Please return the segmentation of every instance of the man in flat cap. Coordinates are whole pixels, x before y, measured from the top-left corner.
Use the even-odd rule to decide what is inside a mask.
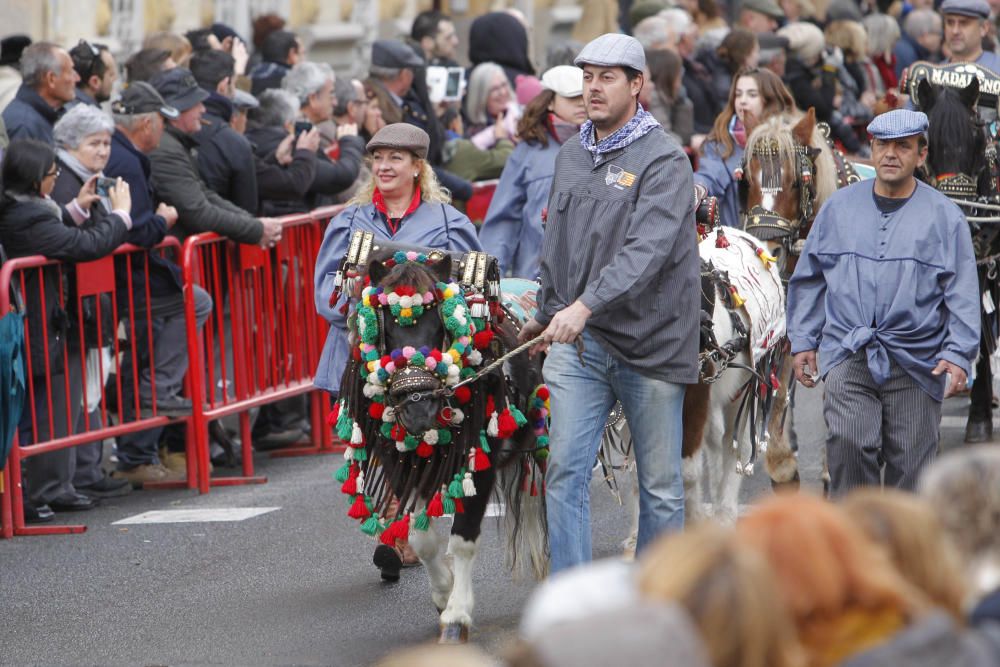
[[[974,62],[1000,75],[1000,56],[993,52],[983,51],[982,41],[989,31],[990,6],[986,0],[945,0],[940,7],[940,12],[943,16],[945,45],[949,54],[948,62]]]
[[[542,334],[551,347],[543,368],[551,399],[551,451],[547,473],[547,508],[552,571],[557,571],[591,560],[591,530],[589,512],[589,480],[607,415],[617,399],[622,405],[633,435],[640,486],[640,516],[637,548],[640,552],[662,532],[684,528],[684,492],[681,474],[682,406],[686,385],[698,381],[699,263],[694,227],[693,178],[690,163],[678,144],[669,139],[661,126],[638,102],[645,64],[644,50],[634,37],[607,33],[586,45],[574,62],[583,69],[583,94],[589,120],[563,145],[558,156],[548,204],[540,273],[541,279],[537,314],[524,327],[521,339],[528,340]],[[577,357],[576,341],[582,341],[584,366]]]
[[[821,207],[789,284],[787,326],[796,378],[808,388],[825,377],[824,416],[828,428],[827,453],[833,493],[841,496],[857,486],[879,486],[884,465],[884,485],[912,490],[922,468],[937,454],[942,400],[966,386],[970,366],[977,355],[980,333],[977,270],[968,225],[961,210],[937,190],[914,178],[914,170],[925,162],[927,151],[925,113],[901,109],[879,115],[868,125],[877,177],[840,189]]]
[[[756,33],[768,33],[775,32],[780,26],[780,21],[785,17],[782,9],[775,0],[744,0],[740,5],[738,25]]]

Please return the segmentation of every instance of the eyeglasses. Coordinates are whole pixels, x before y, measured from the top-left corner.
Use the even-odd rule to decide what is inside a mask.
[[[57,167],[55,167],[53,171],[48,172],[45,176],[46,178],[51,177],[58,178],[58,177],[61,173],[61,168]]]

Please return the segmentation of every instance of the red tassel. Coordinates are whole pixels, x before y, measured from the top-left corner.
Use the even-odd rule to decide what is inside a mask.
[[[343,494],[352,495],[359,493],[356,482],[360,470],[358,465],[352,463],[349,468],[349,477],[343,484],[341,490]]]
[[[391,436],[394,441],[401,441],[406,437],[406,432],[404,428],[398,425],[394,425],[391,430]]]
[[[494,336],[493,330],[487,329],[483,331],[473,334],[473,345],[478,350],[485,350],[490,344]]]
[[[513,416],[508,408],[505,408],[498,418],[498,433],[500,438],[509,438],[517,431],[517,424]]]
[[[455,506],[455,514],[459,514],[464,513],[464,507],[463,502],[461,498],[456,498],[452,500],[454,500]]]
[[[717,229],[716,248],[726,248],[730,246],[729,242],[721,228]]]
[[[352,357],[354,361],[359,362],[361,361],[361,352],[359,347],[356,346],[352,348]]]
[[[477,447],[475,451],[475,471],[482,471],[492,467],[488,456],[482,449]]]
[[[355,496],[354,502],[348,513],[349,518],[361,520],[366,519],[370,516],[371,512],[368,508],[363,494],[359,493]]]
[[[495,403],[492,395],[487,395],[486,403],[485,412],[486,417],[489,418],[495,410]]]
[[[415,451],[418,456],[424,458],[428,458],[433,455],[434,447],[425,442],[421,442],[417,447]]]
[[[409,513],[401,519],[398,519],[388,526],[382,534],[380,539],[382,543],[391,546],[395,546],[396,539],[405,541],[408,539],[409,527]]]
[[[467,386],[461,386],[456,389],[454,393],[455,398],[460,404],[464,405],[468,403],[471,399],[471,389]]]
[[[385,407],[383,404],[377,403],[372,403],[369,407],[369,415],[372,419],[381,420]]]
[[[340,407],[340,402],[335,403],[331,411],[328,415],[327,420],[328,425],[333,426],[335,425],[339,417]]]
[[[530,496],[535,498],[538,494],[538,489],[536,483],[534,479],[532,479],[530,492]]]
[[[428,517],[438,517],[443,516],[443,504],[441,492],[437,492],[429,502],[426,509],[426,513]]]

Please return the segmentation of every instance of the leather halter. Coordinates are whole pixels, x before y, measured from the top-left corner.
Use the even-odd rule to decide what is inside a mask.
[[[812,221],[815,215],[813,203],[816,196],[814,156],[810,148],[796,143],[794,161],[795,177],[794,184],[798,187],[800,195],[798,220],[790,220],[779,213],[760,205],[756,205],[747,210],[744,216],[744,229],[762,240],[787,239],[797,236],[800,227]],[[777,142],[773,141],[763,146],[757,146],[753,152],[744,155],[741,165],[736,171],[740,200],[745,207],[749,194],[749,178],[746,171],[751,160],[756,157],[762,164],[766,162],[774,168],[775,172],[767,175],[768,185],[761,184],[763,194],[777,194],[780,190],[783,179],[783,162]]]

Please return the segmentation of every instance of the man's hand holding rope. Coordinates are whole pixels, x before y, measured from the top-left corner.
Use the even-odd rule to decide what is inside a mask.
[[[559,311],[546,327],[534,319],[527,321],[519,334],[518,339],[521,343],[526,342],[536,337],[540,334],[544,337],[544,342],[531,349],[530,354],[533,355],[546,349],[550,343],[575,343],[582,333],[587,321],[591,314],[591,310],[579,300],[569,306]]]

